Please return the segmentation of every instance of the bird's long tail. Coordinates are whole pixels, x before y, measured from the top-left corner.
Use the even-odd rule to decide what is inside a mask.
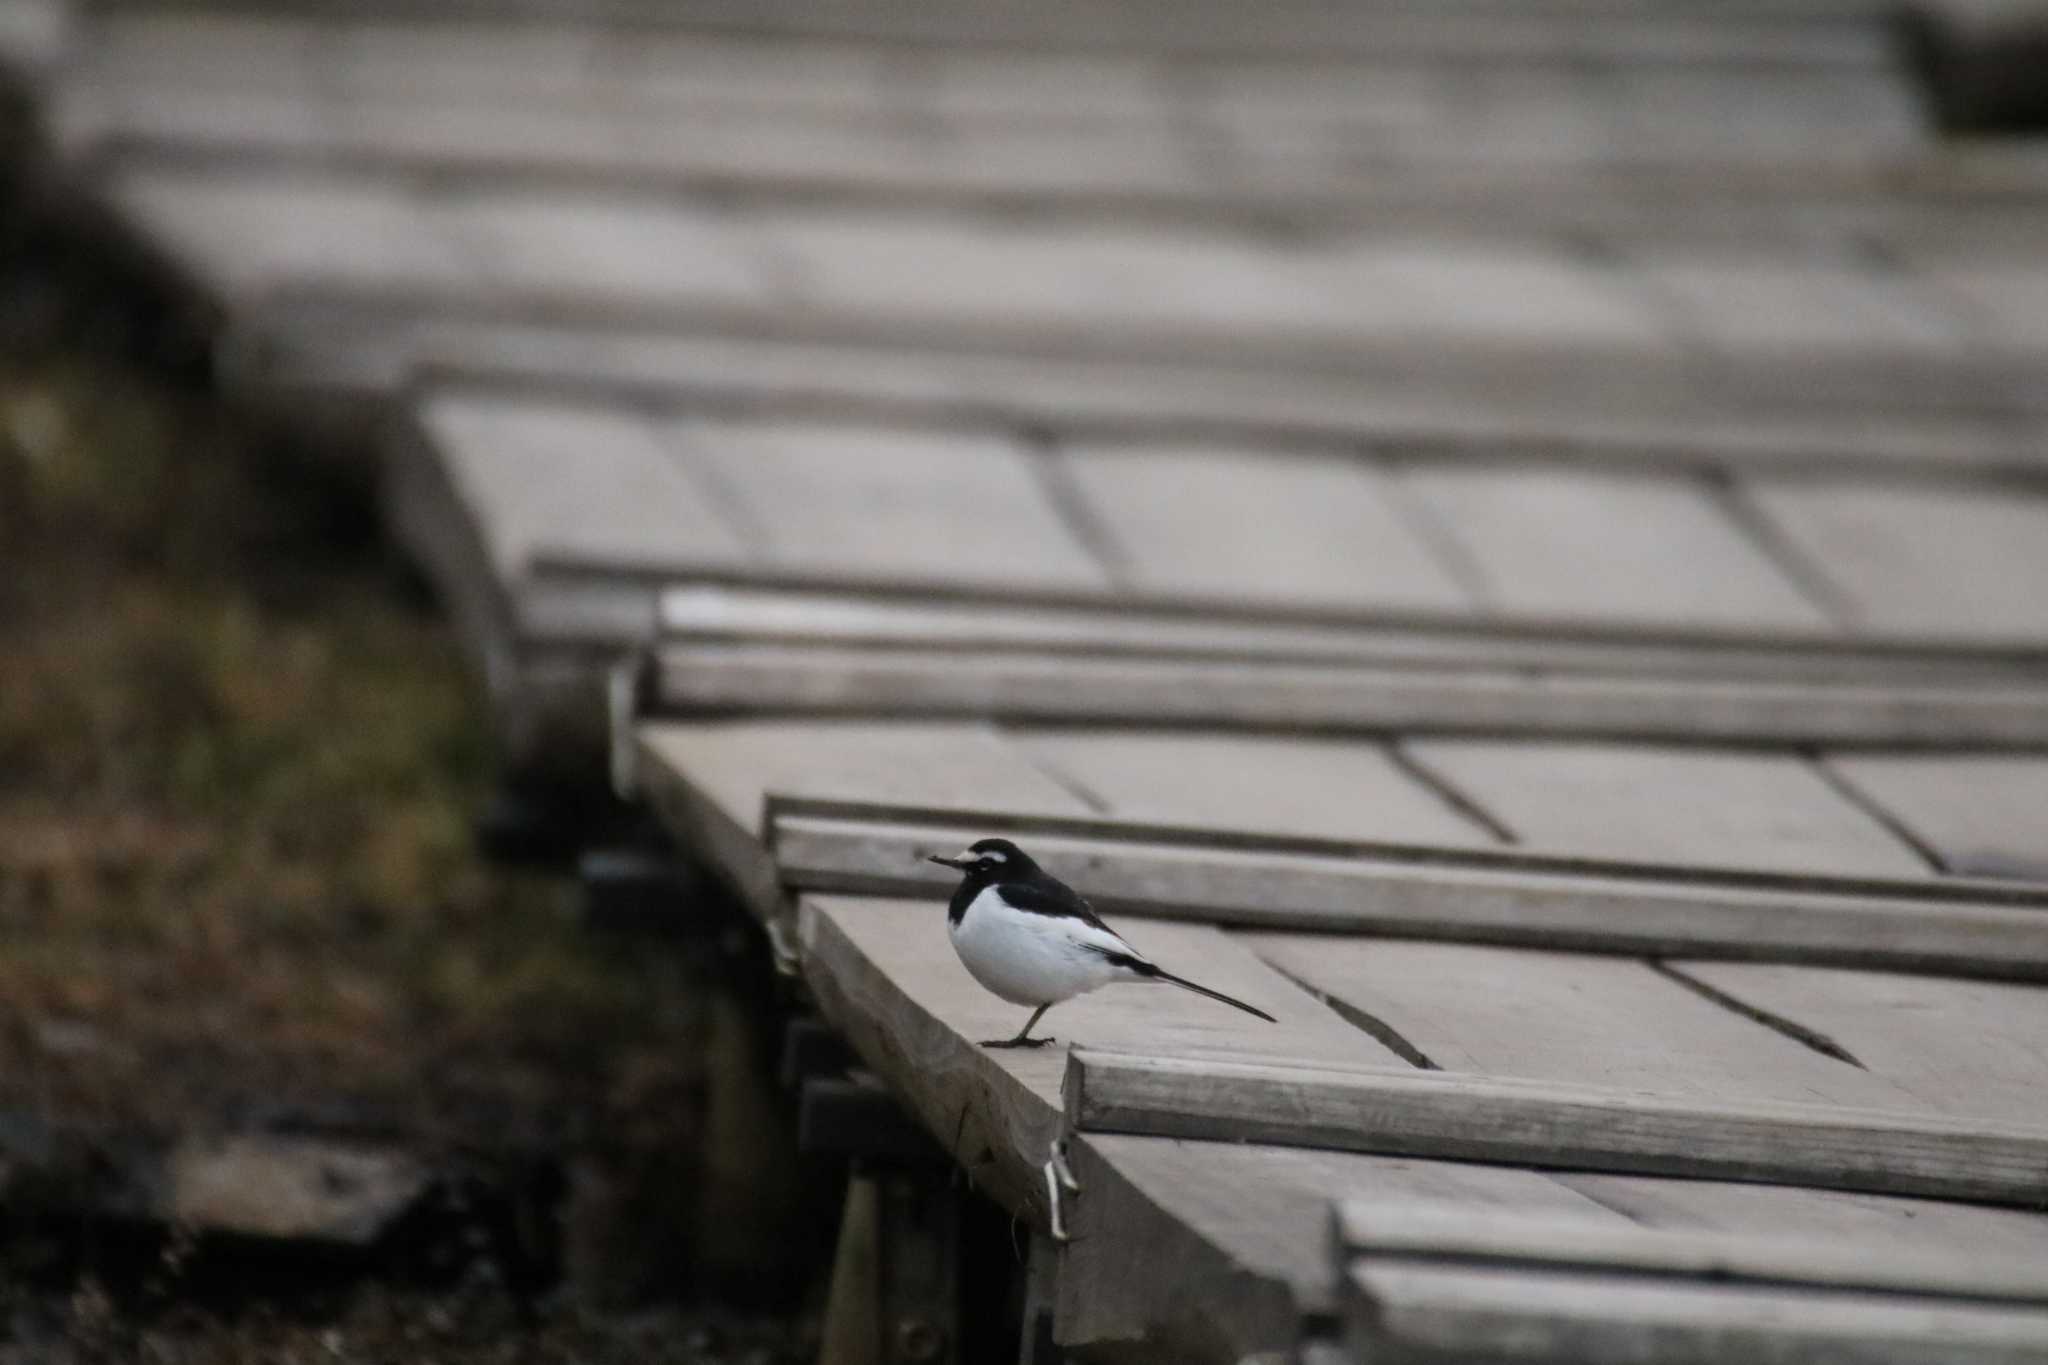
[[[1162,970],[1154,969],[1153,979],[1177,986],[1235,1008],[1270,1022],[1278,1022],[1273,1016],[1247,1003]]]

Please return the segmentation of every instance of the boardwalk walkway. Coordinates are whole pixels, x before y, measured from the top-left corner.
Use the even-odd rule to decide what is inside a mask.
[[[974,1181],[1034,1228],[1032,1287],[1063,1347],[1179,1359],[2032,1360],[2048,1345],[2048,649],[2048,148],[1935,141],[1876,6],[1826,2],[1165,5],[680,4],[92,9],[79,19],[50,119],[64,155],[220,327],[222,371],[254,402],[345,415],[378,438],[392,525],[440,586],[487,682],[515,774],[620,779],[735,888],[830,1020]],[[940,927],[944,876],[920,857],[1001,831],[1042,855],[1163,960],[1279,1016],[1266,1027],[1179,993],[1106,992],[1049,1016],[1067,1049],[991,1054],[972,1043],[1017,1021],[963,974]]]

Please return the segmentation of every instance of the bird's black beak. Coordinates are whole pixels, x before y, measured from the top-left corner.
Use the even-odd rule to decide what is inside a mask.
[[[972,865],[970,861],[939,855],[929,855],[927,861],[957,870],[964,870]]]

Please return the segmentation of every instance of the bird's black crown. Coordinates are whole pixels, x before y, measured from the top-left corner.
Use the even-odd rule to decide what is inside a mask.
[[[984,883],[1040,875],[1040,870],[1036,863],[1015,844],[1005,838],[991,837],[976,841],[962,854],[952,857],[933,855],[927,860],[962,871],[971,882]]]

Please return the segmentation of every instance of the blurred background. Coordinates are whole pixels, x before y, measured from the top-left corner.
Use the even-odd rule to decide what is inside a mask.
[[[2040,364],[2048,355],[2048,10],[2024,0],[1730,0],[1013,4],[218,0],[3,0],[6,112],[0,155],[0,1361],[779,1361],[817,1358],[849,1153],[798,1143],[798,1097],[776,1070],[800,990],[726,887],[608,781],[607,670],[665,631],[778,628],[767,605],[655,594],[664,583],[811,589],[841,570],[923,602],[979,592],[1088,597],[1101,568],[1140,604],[1516,623],[1915,639],[2034,656],[2048,623]],[[1266,484],[1088,455],[1129,440],[1293,459],[1360,450],[1391,491]],[[1658,485],[1523,481],[1526,461],[1600,471],[1644,451]],[[1015,1350],[1013,1257],[986,1290],[992,1338]],[[1863,479],[1929,499],[1834,524]],[[1332,587],[1316,541],[1374,549]],[[1014,1229],[991,1205],[963,1236],[999,1250]],[[941,446],[1003,452],[953,475]],[[1617,544],[1552,574],[1561,545]],[[1410,467],[1453,452],[1483,475]]]

